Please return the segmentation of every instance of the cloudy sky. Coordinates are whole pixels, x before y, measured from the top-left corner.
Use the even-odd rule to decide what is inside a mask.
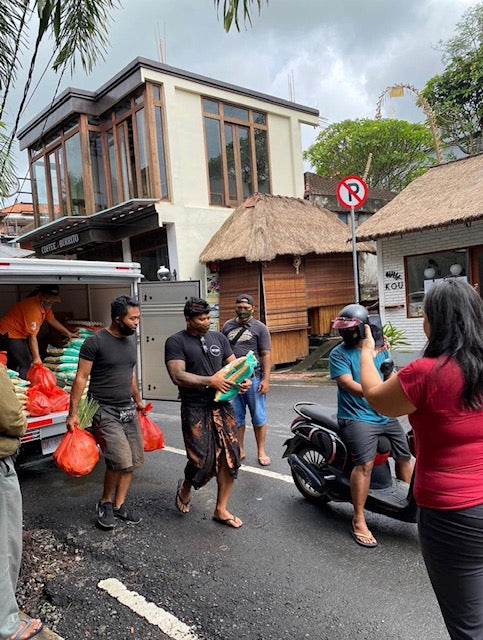
[[[289,79],[293,78],[295,101],[319,109],[321,117],[330,123],[349,118],[374,117],[378,97],[388,85],[400,82],[409,83],[421,90],[428,79],[443,70],[438,42],[451,38],[464,10],[475,4],[477,0],[293,0],[271,0],[261,13],[253,16],[252,27],[226,34],[211,0],[123,0],[123,7],[113,13],[110,29],[110,45],[105,61],[98,64],[90,77],[80,70],[71,78],[67,73],[62,79],[59,92],[70,86],[95,90],[137,56],[160,60],[157,33],[163,40],[164,62],[170,65],[283,98],[289,98]],[[58,82],[53,73],[46,73],[22,117],[23,125],[51,101]],[[414,97],[409,94],[402,98],[386,99],[382,115],[421,121],[424,114],[414,105]],[[305,126],[303,142],[305,148],[314,141],[317,131]],[[25,157],[18,156],[19,173],[25,170]],[[41,63],[48,61],[48,46],[42,50]],[[37,79],[43,69],[40,63]],[[13,107],[18,97],[12,96]]]

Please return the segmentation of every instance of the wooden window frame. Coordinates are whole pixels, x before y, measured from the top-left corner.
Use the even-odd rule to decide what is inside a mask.
[[[220,100],[206,95],[201,95],[201,106],[203,126],[205,133],[205,152],[207,172],[207,182],[210,206],[236,207],[244,201],[240,151],[238,141],[239,126],[248,129],[249,134],[248,138],[250,146],[251,176],[253,193],[258,192],[258,181],[256,157],[255,130],[262,130],[266,131],[268,178],[268,193],[272,193],[271,178],[271,171],[269,149],[269,142],[268,113],[257,109]],[[224,200],[223,204],[212,203],[209,173],[208,168],[208,153],[205,124],[205,118],[210,118],[220,121],[220,138],[223,174],[223,196]],[[228,168],[226,152],[225,124],[233,127],[234,139],[237,143],[234,147],[234,158],[236,177],[237,200],[233,201],[230,197],[228,179]],[[225,116],[224,109],[226,105],[248,110],[248,120],[244,120],[230,116]],[[203,99],[218,103],[218,114],[204,110]],[[253,111],[265,114],[265,124],[255,123],[253,115]]]

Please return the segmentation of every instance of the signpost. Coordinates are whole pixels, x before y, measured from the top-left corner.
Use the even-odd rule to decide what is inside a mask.
[[[368,192],[368,187],[364,180],[358,176],[351,175],[343,178],[338,184],[336,188],[336,192],[337,198],[340,204],[345,207],[351,209],[352,252],[353,260],[354,283],[355,293],[355,302],[359,304],[359,294],[358,271],[356,243],[355,222],[355,215],[354,211],[356,207],[361,207],[367,198]]]

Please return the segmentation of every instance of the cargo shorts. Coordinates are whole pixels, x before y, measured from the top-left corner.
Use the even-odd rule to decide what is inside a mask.
[[[95,414],[92,421],[92,431],[103,453],[107,469],[115,470],[130,471],[143,466],[144,458],[143,441],[135,406],[121,407],[102,405]]]

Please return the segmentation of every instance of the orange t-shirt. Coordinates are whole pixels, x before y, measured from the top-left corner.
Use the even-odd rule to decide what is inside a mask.
[[[25,299],[15,304],[4,316],[0,318],[0,334],[4,334],[8,333],[9,338],[18,339],[25,339],[31,335],[37,335],[41,326],[45,320],[49,321],[55,318],[51,309],[45,309],[41,303],[39,294]]]

